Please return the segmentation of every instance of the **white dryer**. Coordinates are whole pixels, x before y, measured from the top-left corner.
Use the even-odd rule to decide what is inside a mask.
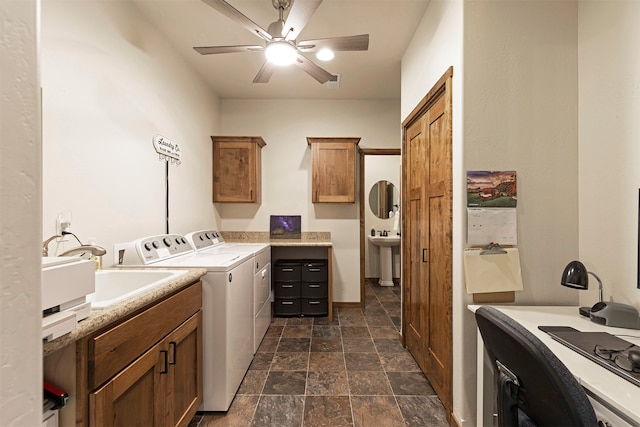
[[[215,230],[201,230],[186,234],[185,237],[197,252],[228,253],[249,253],[253,258],[254,273],[253,286],[253,350],[255,354],[271,323],[271,254],[270,245],[266,243],[226,243],[221,234]]]
[[[253,328],[254,318],[252,310],[253,290],[253,256],[246,252],[210,252],[194,250],[184,236],[172,234],[146,237],[126,244],[118,244],[113,247],[117,265],[144,265],[154,267],[189,268],[207,268],[207,274],[202,277],[203,291],[203,402],[200,411],[227,411],[252,360],[254,352]]]

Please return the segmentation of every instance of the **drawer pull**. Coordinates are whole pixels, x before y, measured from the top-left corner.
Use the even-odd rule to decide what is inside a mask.
[[[281,285],[282,288],[293,288],[293,285]]]
[[[319,305],[320,303],[320,301],[309,301],[308,304],[311,305]]]
[[[284,305],[292,305],[295,303],[291,301],[282,301],[281,304]]]
[[[292,272],[295,270],[292,268],[282,268],[281,271],[284,272]]]
[[[309,268],[309,271],[312,272],[319,272],[321,271],[320,268]]]
[[[321,286],[318,284],[309,284],[308,287],[311,288],[318,288]]]

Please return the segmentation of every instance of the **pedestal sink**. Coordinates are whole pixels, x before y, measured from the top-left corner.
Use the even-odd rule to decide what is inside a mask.
[[[380,251],[380,277],[379,282],[380,286],[394,286],[392,274],[392,247],[400,245],[400,236],[394,235],[392,236],[367,236],[370,242],[379,247]]]

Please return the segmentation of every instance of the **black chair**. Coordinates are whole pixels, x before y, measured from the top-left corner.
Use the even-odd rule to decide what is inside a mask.
[[[495,365],[497,377],[497,395],[498,423],[499,427],[524,426],[551,426],[555,427],[586,426],[598,426],[596,416],[584,390],[567,368],[551,351],[543,342],[513,319],[494,308],[482,306],[476,311],[475,317],[487,351]]]

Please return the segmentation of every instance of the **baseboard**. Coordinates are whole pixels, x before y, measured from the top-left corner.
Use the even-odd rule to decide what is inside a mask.
[[[363,303],[357,302],[333,302],[333,307],[335,308],[339,307],[348,308],[363,308]]]
[[[451,417],[451,424],[455,427],[462,427],[462,422],[456,417],[455,413],[452,412]]]
[[[368,283],[373,285],[377,285],[379,281],[379,277],[369,277],[365,278],[365,283]],[[393,278],[394,285],[398,286],[400,283],[400,278]]]

